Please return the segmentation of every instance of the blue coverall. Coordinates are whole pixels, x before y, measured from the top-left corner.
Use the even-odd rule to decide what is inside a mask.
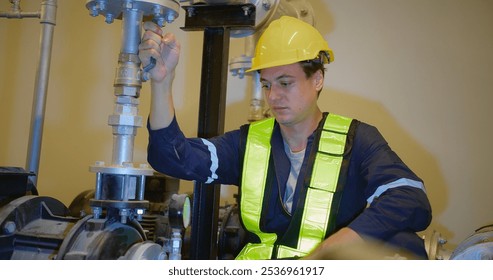
[[[398,156],[389,146],[385,139],[374,126],[358,121],[352,145],[352,149],[347,176],[336,220],[336,229],[347,226],[362,236],[381,241],[414,254],[417,258],[428,259],[423,240],[416,233],[425,230],[431,222],[431,207],[422,181]],[[184,136],[175,118],[169,127],[152,131],[149,126],[148,162],[157,171],[176,178],[206,183],[233,185],[238,186],[241,195],[241,173],[248,123],[240,128],[210,139],[188,138]],[[292,218],[282,205],[283,197],[290,168],[290,162],[285,153],[283,141],[278,124],[276,122],[271,140],[272,152],[271,170],[272,174],[268,197],[270,206],[267,211],[263,211],[263,231],[276,233],[281,241]],[[293,200],[293,209],[296,208],[300,191],[303,187],[304,177],[307,171],[307,164],[315,133],[308,138],[304,161],[301,168]]]

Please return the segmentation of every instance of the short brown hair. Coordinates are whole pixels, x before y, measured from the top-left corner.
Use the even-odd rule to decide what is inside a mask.
[[[317,58],[311,60],[301,61],[299,62],[304,72],[307,79],[313,76],[316,72],[320,70],[321,71],[323,76],[325,75],[325,71],[324,62],[325,61],[322,56],[328,55],[324,52],[320,52],[319,56],[317,56]],[[319,95],[322,89],[318,92]]]

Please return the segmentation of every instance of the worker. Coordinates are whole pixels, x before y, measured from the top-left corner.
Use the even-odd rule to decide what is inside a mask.
[[[155,170],[173,177],[208,184],[225,184],[239,186],[239,209],[242,223],[248,234],[248,242],[235,259],[305,259],[332,258],[335,254],[327,254],[354,244],[370,243],[386,250],[391,247],[394,255],[417,259],[427,259],[424,241],[417,233],[426,229],[431,221],[431,208],[423,182],[398,156],[375,127],[361,121],[321,110],[317,101],[324,85],[325,65],[333,62],[334,54],[320,33],[313,26],[293,17],[283,16],[271,22],[258,40],[250,71],[258,71],[264,94],[273,117],[246,124],[237,129],[209,139],[185,137],[178,124],[173,103],[172,84],[180,53],[180,44],[173,33],[164,33],[156,24],[144,22],[145,31],[139,49],[139,56],[144,67],[156,58],[155,67],[149,72],[151,80],[151,105],[148,122],[149,141],[148,146],[148,161]]]

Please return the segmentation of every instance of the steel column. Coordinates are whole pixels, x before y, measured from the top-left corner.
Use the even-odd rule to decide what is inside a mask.
[[[200,5],[184,7],[187,12],[184,30],[204,30],[200,101],[198,123],[198,137],[207,138],[219,135],[224,133],[224,124],[229,51],[230,29],[250,28],[254,26],[255,20],[255,6],[251,5]],[[190,249],[190,259],[217,259],[217,235],[220,189],[220,185],[196,183],[194,187]]]

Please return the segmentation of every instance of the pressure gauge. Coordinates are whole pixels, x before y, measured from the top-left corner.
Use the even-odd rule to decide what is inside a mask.
[[[170,201],[169,206],[169,210],[168,215],[170,226],[173,228],[179,228],[181,229],[186,228],[189,226],[191,218],[191,204],[188,195],[184,194],[173,194]]]
[[[189,226],[191,219],[191,207],[190,200],[188,196],[186,196],[185,201],[183,207],[183,227],[186,228]]]

